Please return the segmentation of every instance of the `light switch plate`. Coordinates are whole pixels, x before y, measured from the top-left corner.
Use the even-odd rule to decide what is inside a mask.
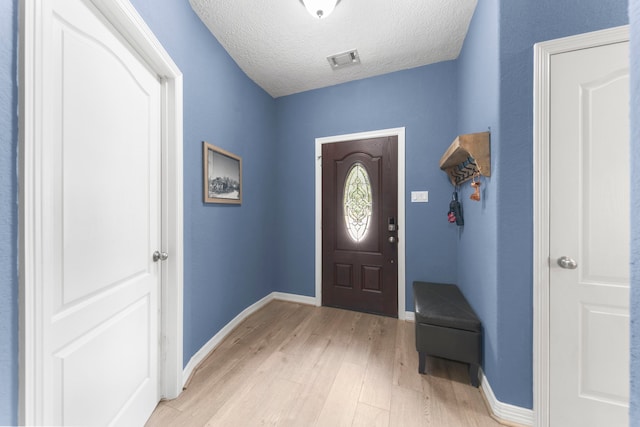
[[[427,203],[428,201],[428,191],[412,191],[411,194],[411,202],[414,203]]]

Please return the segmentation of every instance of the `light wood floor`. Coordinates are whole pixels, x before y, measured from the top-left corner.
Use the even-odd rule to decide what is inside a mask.
[[[427,375],[419,375],[417,371],[418,362],[414,344],[414,324],[390,318],[324,307],[317,307],[278,301],[273,301],[249,317],[226,338],[196,370],[184,392],[175,400],[160,402],[146,426],[258,426],[267,425],[290,426],[430,426],[437,427],[500,426],[489,415],[480,391],[470,385],[466,365],[434,358],[427,360]]]

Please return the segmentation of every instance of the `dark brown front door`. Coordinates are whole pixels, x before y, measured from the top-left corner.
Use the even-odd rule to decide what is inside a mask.
[[[324,305],[397,317],[398,312],[397,289],[397,181],[397,136],[324,144],[322,148],[322,301]]]

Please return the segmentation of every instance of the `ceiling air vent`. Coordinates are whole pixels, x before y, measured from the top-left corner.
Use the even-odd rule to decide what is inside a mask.
[[[360,59],[358,53],[356,49],[353,50],[337,54],[327,57],[332,69],[337,69],[344,68],[348,66],[360,64]]]

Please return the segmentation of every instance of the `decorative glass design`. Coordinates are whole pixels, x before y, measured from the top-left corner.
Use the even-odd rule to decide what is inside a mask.
[[[372,194],[371,185],[368,173],[361,163],[355,163],[351,168],[346,177],[344,188],[343,204],[346,227],[349,235],[356,242],[360,242],[366,235],[370,225],[372,210]]]

